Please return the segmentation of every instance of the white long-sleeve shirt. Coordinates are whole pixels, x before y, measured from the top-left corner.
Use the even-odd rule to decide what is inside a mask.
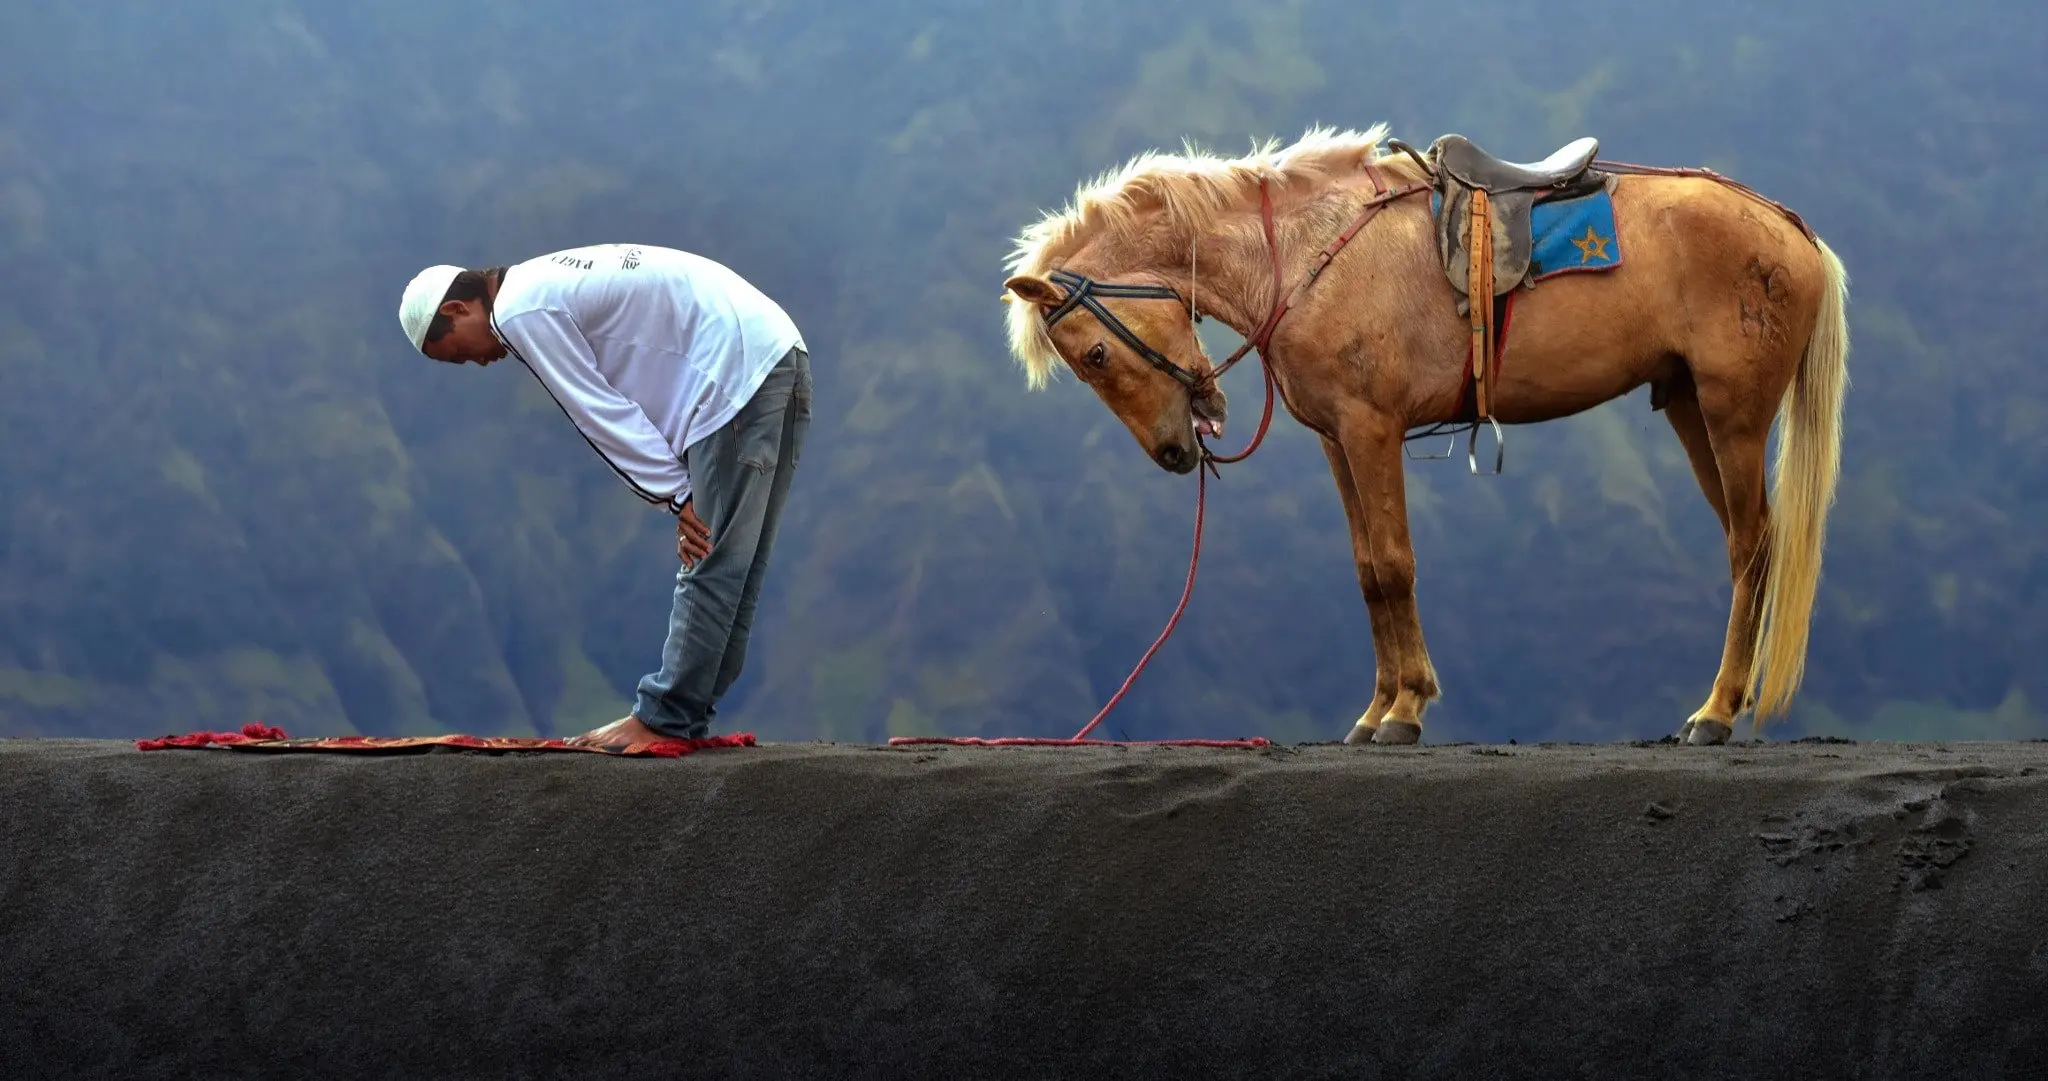
[[[492,307],[493,329],[501,341],[542,383],[588,442],[641,497],[677,513],[693,491],[683,456],[692,445],[731,419],[754,393],[775,363],[792,348],[804,345],[800,333],[783,309],[731,269],[693,253],[649,245],[602,244],[554,252],[508,267]]]

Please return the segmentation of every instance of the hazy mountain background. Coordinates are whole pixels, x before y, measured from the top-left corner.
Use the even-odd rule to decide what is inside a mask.
[[[393,0],[80,0],[0,6],[0,735],[134,736],[267,720],[296,733],[563,733],[618,716],[659,649],[674,567],[671,520],[631,496],[520,368],[448,371],[411,353],[393,318],[400,287],[429,262],[487,265],[599,240],[677,245],[727,262],[786,304],[813,346],[819,407],[748,669],[721,722],[774,739],[874,740],[901,733],[1071,735],[1115,688],[1172,610],[1185,570],[1196,482],[1160,473],[1076,381],[1031,395],[1001,345],[1001,265],[1015,231],[1097,172],[1187,137],[1235,153],[1256,138],[1385,121],[1412,143],[1457,130],[1506,155],[1533,158],[1586,133],[1613,159],[1716,167],[1799,209],[1850,267],[1854,347],[1844,470],[1799,716],[1775,735],[2047,737],[2048,378],[2040,315],[2048,284],[2048,8],[2034,0],[1486,4],[967,2],[418,3]],[[1460,457],[1408,467],[1426,629],[1447,695],[1430,714],[1430,739],[1621,739],[1670,733],[1703,696],[1717,660],[1728,592],[1723,542],[1667,425],[1641,393],[1570,421],[1512,431],[1506,476],[1472,478]],[[1283,418],[1265,448],[1214,483],[1203,571],[1188,617],[1111,721],[1109,734],[1340,737],[1370,695],[1371,647],[1336,495],[1314,439]],[[1250,363],[1230,378],[1239,447],[1259,402]]]

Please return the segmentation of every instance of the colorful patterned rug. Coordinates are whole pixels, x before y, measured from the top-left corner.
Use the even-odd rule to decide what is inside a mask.
[[[249,723],[238,733],[204,731],[137,741],[138,750],[191,749],[226,749],[242,751],[376,753],[415,753],[445,750],[488,753],[564,751],[605,754],[628,757],[678,758],[701,750],[757,746],[755,736],[751,732],[692,739],[666,740],[629,750],[573,745],[561,739],[525,737],[478,737],[460,734],[413,737],[344,736],[336,737],[290,737],[279,727]]]

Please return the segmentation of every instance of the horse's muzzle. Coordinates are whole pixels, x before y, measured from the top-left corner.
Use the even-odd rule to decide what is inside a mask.
[[[1169,444],[1161,446],[1152,456],[1160,466],[1170,472],[1178,474],[1185,474],[1193,470],[1198,460],[1197,455],[1178,444]]]

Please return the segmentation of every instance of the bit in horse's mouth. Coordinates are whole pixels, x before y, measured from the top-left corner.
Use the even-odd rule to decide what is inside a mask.
[[[1190,403],[1194,430],[1198,437],[1218,437],[1222,435],[1227,414],[1227,403],[1220,390],[1192,398]]]

